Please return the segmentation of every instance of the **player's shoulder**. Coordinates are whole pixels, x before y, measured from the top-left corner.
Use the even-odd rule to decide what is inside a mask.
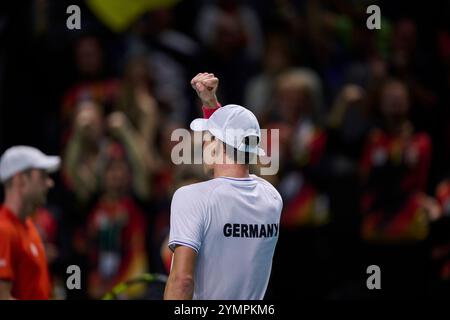
[[[269,192],[271,193],[273,197],[281,202],[282,202],[282,199],[280,194],[277,190],[270,182],[266,180],[261,177],[251,174],[250,176],[261,185]]]
[[[173,199],[177,201],[181,200],[182,201],[198,201],[201,199],[205,199],[221,184],[213,179],[205,181],[191,184],[183,186],[176,190],[174,194]]]
[[[16,237],[17,235],[17,231],[15,226],[13,222],[0,212],[0,235],[2,239],[11,238],[11,239]]]

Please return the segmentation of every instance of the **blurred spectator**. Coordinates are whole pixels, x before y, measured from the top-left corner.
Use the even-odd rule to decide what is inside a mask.
[[[408,119],[410,100],[408,89],[402,82],[391,80],[382,87],[380,103],[380,109],[382,120],[381,127],[372,131],[366,145],[361,164],[362,175],[366,186],[366,192],[362,199],[362,210],[367,214],[363,223],[363,238],[374,240],[401,240],[414,241],[424,239],[428,234],[426,213],[421,210],[421,201],[422,193],[426,191],[431,152],[431,142],[429,136],[424,132],[415,133],[411,123]],[[405,219],[395,218],[399,213]]]
[[[330,227],[332,263],[334,271],[332,280],[334,284],[329,297],[338,299],[353,298],[360,294],[358,286],[361,267],[360,236],[359,228],[361,220],[360,216],[359,199],[360,192],[359,183],[359,162],[367,135],[372,125],[367,108],[367,94],[363,88],[354,84],[345,85],[336,97],[327,119],[327,141],[325,163],[322,167],[328,176],[327,185],[330,201],[330,210],[332,214],[332,219]]]
[[[424,241],[429,233],[429,217],[430,211],[427,205],[429,197],[424,193],[426,189],[431,155],[431,141],[427,133],[415,131],[408,117],[411,97],[405,84],[397,80],[389,80],[381,88],[379,107],[381,120],[380,127],[372,130],[368,138],[361,161],[361,171],[363,182],[363,194],[361,200],[361,208],[363,215],[361,230],[362,237],[369,244],[366,248],[367,260],[380,261],[381,267],[387,269],[386,277],[391,285],[386,289],[386,295],[416,296],[424,293],[427,270],[427,259]],[[411,283],[410,279],[413,275],[418,281]]]
[[[278,251],[280,262],[274,277],[278,279],[277,283],[297,297],[313,296],[318,297],[325,295],[327,283],[327,275],[326,266],[328,253],[327,242],[323,227],[330,222],[329,199],[325,191],[324,177],[320,169],[324,155],[327,137],[325,132],[321,125],[323,117],[320,98],[321,88],[321,82],[315,74],[308,70],[287,70],[278,77],[276,85],[276,96],[277,108],[273,110],[274,119],[279,121],[269,123],[267,128],[280,128],[280,172],[278,176],[278,181],[274,181],[283,199],[284,204],[281,219],[280,246]],[[288,248],[294,245],[299,256],[294,260],[287,258],[292,255]],[[283,274],[296,274],[291,280],[283,278]]]
[[[320,127],[322,117],[320,99],[321,88],[319,80],[311,71],[299,70],[291,70],[280,75],[277,84],[277,98],[278,108],[275,114],[280,120],[281,130],[286,132],[280,134],[284,137],[280,144],[285,145],[282,156],[285,160],[284,167],[286,171],[282,173],[279,186],[281,194],[284,198],[284,212],[281,220],[282,226],[289,227],[304,225],[319,225],[328,220],[328,205],[326,197],[317,193],[314,186],[310,185],[310,179],[314,180],[314,170],[309,170],[320,163],[326,141],[326,134]],[[311,172],[312,176],[308,177]]]
[[[104,52],[99,40],[95,36],[86,35],[79,38],[74,45],[74,54],[75,64],[78,73],[76,83],[64,93],[62,104],[62,121],[66,128],[71,124],[77,111],[76,107],[81,100],[91,100],[99,104],[102,108],[102,113],[107,114],[111,111],[118,94],[120,83],[117,79],[107,76],[105,72]],[[64,141],[71,132],[65,132]]]
[[[146,240],[146,227],[145,216],[131,195],[130,191],[132,175],[126,156],[125,150],[118,144],[109,144],[107,152],[107,157],[104,170],[102,174],[102,184],[100,197],[88,217],[86,229],[87,242],[85,248],[89,261],[88,284],[88,293],[91,298],[99,299],[117,284],[148,272],[148,264]],[[128,293],[131,297],[138,292]]]
[[[75,193],[79,201],[85,203],[98,193],[100,185],[100,173],[105,164],[106,153],[112,141],[117,140],[124,146],[128,156],[132,170],[132,189],[135,195],[143,199],[148,198],[148,190],[147,171],[142,150],[142,143],[139,136],[129,122],[126,116],[120,112],[116,112],[112,114],[105,119],[100,107],[94,102],[88,100],[79,103],[73,126],[73,133],[66,147],[64,163],[64,174],[68,185]]]
[[[187,93],[185,84],[189,81],[191,73],[197,72],[198,66],[197,59],[200,51],[197,43],[184,33],[178,31],[173,27],[174,21],[173,13],[167,9],[159,9],[148,13],[141,18],[136,24],[131,33],[127,38],[127,49],[126,53],[128,57],[141,56],[147,57],[147,65],[146,70],[140,71],[149,75],[152,81],[152,94],[163,108],[165,113],[171,120],[184,123],[191,113],[191,102]]]
[[[197,21],[197,33],[201,41],[208,47],[214,47],[220,44],[220,48],[227,50],[235,50],[241,47],[245,49],[247,55],[254,60],[259,60],[262,55],[264,44],[259,21],[254,11],[239,0],[223,1],[225,0],[219,0],[204,6],[200,11]]]
[[[414,104],[414,108],[410,111],[410,116],[421,129],[432,130],[431,120],[429,116],[431,108],[437,108],[438,98],[434,91],[430,89],[430,85],[436,87],[437,82],[436,77],[437,71],[433,61],[437,60],[430,53],[423,49],[425,46],[419,46],[420,40],[418,36],[417,24],[414,20],[405,18],[396,22],[394,26],[391,46],[392,50],[388,60],[392,75],[400,79],[406,83],[410,89],[411,95],[411,100]]]
[[[141,147],[144,154],[147,168],[150,174],[157,170],[161,164],[161,159],[156,146],[156,141],[158,130],[164,120],[164,115],[168,111],[163,109],[155,97],[155,85],[154,76],[150,69],[146,56],[137,56],[130,59],[127,63],[118,101],[116,110],[122,112],[127,115],[136,132],[140,137],[142,143]]]
[[[286,70],[292,63],[288,45],[288,44],[284,35],[278,32],[268,34],[267,39],[267,43],[264,54],[263,63],[263,71],[249,80],[245,92],[245,106],[251,110],[263,123],[267,121],[268,113],[275,102],[273,98],[275,93],[275,82],[276,78],[281,72]]]
[[[196,23],[196,29],[198,37],[207,49],[204,66],[209,72],[216,73],[221,75],[221,86],[223,94],[231,101],[238,103],[242,103],[244,96],[244,85],[255,71],[256,66],[260,61],[263,55],[264,41],[262,34],[260,23],[254,11],[239,0],[223,1],[225,0],[219,0],[214,3],[205,4],[199,13]]]

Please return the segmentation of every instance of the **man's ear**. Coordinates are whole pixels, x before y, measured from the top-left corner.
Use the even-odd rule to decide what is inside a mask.
[[[215,139],[215,150],[214,148],[215,153],[215,157],[218,164],[223,164],[226,162],[226,158],[225,149],[226,151],[225,145],[222,141]]]
[[[216,152],[218,152],[217,145],[218,140],[213,136],[211,138],[211,144],[212,148],[211,155],[214,159],[218,153]]]
[[[214,142],[213,156],[216,157],[220,155],[221,154],[221,150],[220,147],[221,143],[218,141],[220,140],[218,140],[214,138],[213,144]]]

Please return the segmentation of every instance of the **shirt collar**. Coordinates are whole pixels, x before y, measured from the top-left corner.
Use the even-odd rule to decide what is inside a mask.
[[[0,212],[2,212],[8,219],[12,221],[21,223],[22,224],[26,224],[26,220],[24,221],[21,220],[14,212],[4,205],[3,204],[0,208]]]

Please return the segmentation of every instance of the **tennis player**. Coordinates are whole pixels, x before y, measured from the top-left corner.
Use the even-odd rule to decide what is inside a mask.
[[[49,299],[51,295],[51,288],[46,255],[42,240],[31,218],[38,208],[45,204],[47,192],[54,184],[53,180],[49,177],[49,173],[56,171],[60,165],[60,158],[56,156],[47,156],[37,149],[26,146],[14,146],[5,151],[0,160],[0,179],[4,186],[5,194],[4,202],[0,209],[0,299],[19,299],[34,300]]]
[[[265,154],[259,146],[260,134],[259,124],[254,114],[242,106],[232,105],[220,106],[215,95],[219,81],[213,74],[201,73],[192,79],[191,84],[202,101],[205,119],[195,119],[190,126],[192,130],[204,132],[212,138],[203,144],[203,150],[213,150],[209,156],[212,163],[209,167],[213,173],[213,179],[208,181],[185,186],[177,190],[172,198],[169,247],[174,252],[171,270],[165,290],[165,299],[190,299],[205,300],[214,299],[259,300],[264,298],[270,276],[273,256],[279,233],[279,223],[282,206],[281,196],[272,185],[263,179],[249,173],[249,162],[252,156]]]

